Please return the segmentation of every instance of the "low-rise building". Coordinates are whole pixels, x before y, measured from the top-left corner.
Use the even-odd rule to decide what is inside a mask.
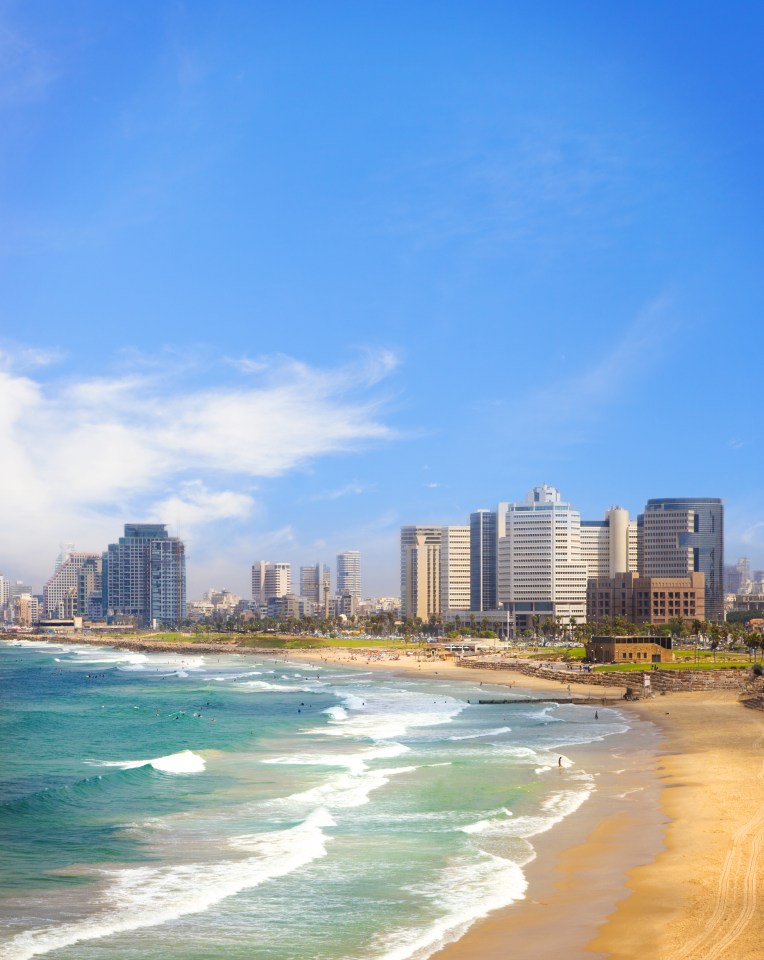
[[[672,641],[671,637],[655,636],[619,636],[593,636],[585,645],[586,660],[598,663],[635,663],[645,665],[673,661]]]

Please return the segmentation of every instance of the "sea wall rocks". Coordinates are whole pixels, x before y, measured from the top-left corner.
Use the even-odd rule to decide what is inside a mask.
[[[751,670],[744,668],[727,668],[700,670],[673,670],[665,669],[622,672],[599,672],[564,668],[556,669],[550,665],[524,660],[485,660],[474,658],[461,658],[458,662],[463,667],[484,669],[509,670],[540,679],[555,681],[564,684],[578,683],[598,686],[619,687],[638,695],[644,690],[644,676],[649,677],[651,690],[658,693],[729,690],[752,694],[752,684],[762,678],[753,679]],[[764,697],[764,684],[759,689]]]

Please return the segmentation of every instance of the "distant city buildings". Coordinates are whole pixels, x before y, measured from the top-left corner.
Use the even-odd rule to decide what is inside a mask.
[[[244,613],[248,608],[248,604],[239,596],[225,589],[209,588],[204,594],[202,600],[187,603],[187,617],[189,621],[196,622],[206,619],[226,620],[231,617]]]
[[[189,621],[225,622],[267,617],[282,621],[306,617],[356,620],[378,615],[433,624],[481,624],[508,633],[536,629],[552,617],[564,629],[590,619],[600,623],[618,617],[636,624],[648,622],[658,625],[678,620],[722,620],[727,609],[764,611],[764,571],[753,570],[747,557],[724,566],[724,508],[720,498],[653,498],[635,520],[620,506],[609,507],[601,520],[588,520],[550,484],[533,487],[522,501],[501,500],[495,509],[476,509],[463,524],[411,524],[400,528],[400,597],[362,598],[360,550],[337,553],[335,591],[328,565],[320,562],[299,567],[299,594],[293,585],[290,562],[256,561],[251,566],[251,602],[227,590],[208,589],[201,600],[187,604],[185,548],[182,540],[168,535],[166,524],[126,523],[123,535],[102,554],[75,550],[73,543],[63,545],[40,597],[28,584],[0,575],[0,623],[30,626],[42,620],[132,623],[141,627],[175,627]]]
[[[683,617],[719,620],[723,618],[723,503],[717,498],[674,498],[649,500],[644,511],[635,521],[622,506],[610,507],[602,520],[587,520],[550,485],[535,486],[523,502],[500,501],[496,510],[480,509],[470,514],[468,527],[437,525],[408,525],[401,528],[401,616],[410,619],[454,621],[465,617],[522,630],[533,629],[552,616],[565,626],[584,622],[592,612],[593,594],[587,592],[588,584],[595,592],[598,617],[604,609],[628,611],[629,618],[658,617],[656,624]],[[754,582],[746,567],[738,567],[736,584]],[[762,602],[764,606],[764,578],[762,574]]]

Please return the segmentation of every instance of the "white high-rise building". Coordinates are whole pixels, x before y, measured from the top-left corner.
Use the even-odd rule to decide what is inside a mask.
[[[581,556],[587,567],[587,578],[612,577],[619,573],[637,572],[637,521],[629,519],[628,512],[624,507],[615,506],[610,508],[602,521],[582,521],[580,533],[581,537]]]
[[[291,592],[291,564],[287,562],[256,561],[252,567],[252,601],[259,606],[267,605],[269,599],[285,596]]]
[[[542,619],[553,615],[565,623],[586,621],[587,566],[581,556],[581,529],[580,514],[568,503],[562,502],[559,492],[553,487],[543,485],[531,489],[525,503],[508,503],[504,518],[504,536],[499,538],[498,561],[498,604],[514,614],[516,626],[520,629],[530,627],[533,616]]]
[[[453,525],[441,527],[440,574],[440,594],[439,613],[445,613],[449,611],[470,610],[470,526]]]
[[[359,551],[350,550],[337,555],[337,572],[336,583],[337,595],[341,597],[347,595],[360,599],[361,595],[361,555]]]

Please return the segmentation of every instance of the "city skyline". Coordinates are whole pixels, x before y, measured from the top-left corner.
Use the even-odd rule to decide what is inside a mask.
[[[98,552],[126,522],[162,522],[188,545],[189,597],[217,583],[246,595],[248,570],[259,555],[327,565],[351,543],[362,550],[365,594],[396,593],[399,529],[406,524],[465,524],[472,513],[544,482],[563,490],[584,518],[597,519],[615,502],[635,516],[651,497],[716,496],[724,500],[726,553],[764,569],[764,501],[758,420],[751,399],[762,336],[759,69],[757,47],[764,11],[734,3],[721,18],[708,7],[642,5],[639,14],[602,4],[555,4],[542,10],[488,2],[475,8],[431,4],[317,9],[308,4],[169,7],[140,2],[67,7],[48,2],[4,8],[0,19],[7,50],[0,108],[4,126],[2,325],[0,332],[0,451],[0,572],[42,587],[61,542]]]

